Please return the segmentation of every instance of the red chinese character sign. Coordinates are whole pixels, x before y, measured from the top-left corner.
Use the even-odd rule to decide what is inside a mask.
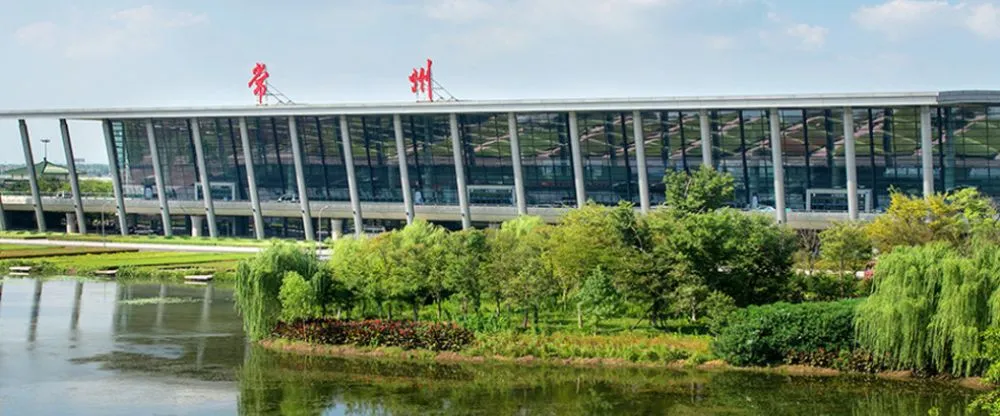
[[[426,93],[426,97],[427,101],[433,101],[434,97],[433,90],[433,84],[431,68],[433,63],[431,59],[427,59],[425,68],[414,68],[408,78],[411,85],[411,92],[417,95],[419,101],[419,99],[421,94]]]
[[[252,68],[252,76],[248,84],[248,88],[251,88],[253,93],[258,98],[258,105],[263,104],[265,97],[267,96],[268,90],[267,80],[269,76],[266,65],[259,62]]]

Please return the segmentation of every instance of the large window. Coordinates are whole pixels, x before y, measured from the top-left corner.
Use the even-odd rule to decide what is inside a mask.
[[[449,120],[447,116],[433,115],[412,115],[403,118],[404,136],[411,184],[415,204],[444,205],[458,205],[457,187],[451,145]]]
[[[126,198],[155,199],[155,182],[151,154],[144,121],[136,120],[127,120],[125,121],[111,121],[111,128],[115,144],[120,177],[123,193]]]
[[[583,113],[578,115],[580,145],[584,171],[584,183],[588,198],[602,204],[613,205],[622,200],[634,202],[638,202],[638,182],[634,143],[631,139],[633,127],[631,113],[615,112]]]
[[[575,206],[576,201],[571,152],[568,131],[568,115],[564,113],[532,113],[530,114],[517,114],[517,120],[527,202],[531,206]]]
[[[359,191],[359,197],[361,201],[372,202],[399,202],[403,201],[399,175],[398,158],[395,143],[395,134],[391,116],[363,116],[359,117],[348,117],[352,152]]]
[[[462,141],[462,148],[469,191],[469,202],[473,205],[491,205],[514,206],[515,197],[508,119],[507,114],[469,114],[458,117]]]

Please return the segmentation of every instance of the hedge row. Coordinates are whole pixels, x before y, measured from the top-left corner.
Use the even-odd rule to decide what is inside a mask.
[[[778,303],[762,306],[753,306],[739,310],[727,317],[725,325],[712,344],[713,351],[728,362],[738,366],[775,364],[789,361],[810,361],[801,355],[817,352],[828,352],[852,351],[856,346],[853,323],[855,307],[859,304],[856,299],[834,302],[815,302],[799,304]]]
[[[437,351],[457,351],[474,341],[474,334],[467,329],[448,323],[378,320],[352,321],[322,318],[284,322],[279,322],[274,331],[273,336],[290,340],[331,345],[351,345],[371,347],[392,346],[407,349],[425,349]]]

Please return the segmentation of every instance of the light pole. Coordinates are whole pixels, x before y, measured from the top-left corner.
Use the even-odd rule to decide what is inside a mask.
[[[49,139],[44,139],[44,138],[40,140],[43,144],[43,161],[47,161],[47,148],[48,144],[52,141]]]

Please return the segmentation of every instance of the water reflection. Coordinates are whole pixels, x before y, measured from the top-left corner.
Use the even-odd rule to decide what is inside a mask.
[[[587,369],[414,363],[308,357],[276,353],[250,346],[243,338],[241,326],[233,308],[231,288],[204,286],[6,279],[0,287],[0,414],[132,415],[137,414],[307,414],[644,414],[709,415],[713,414],[922,415],[935,408],[943,415],[961,415],[974,392],[939,383],[900,383],[861,378],[797,378],[746,373],[693,373],[651,369]]]

